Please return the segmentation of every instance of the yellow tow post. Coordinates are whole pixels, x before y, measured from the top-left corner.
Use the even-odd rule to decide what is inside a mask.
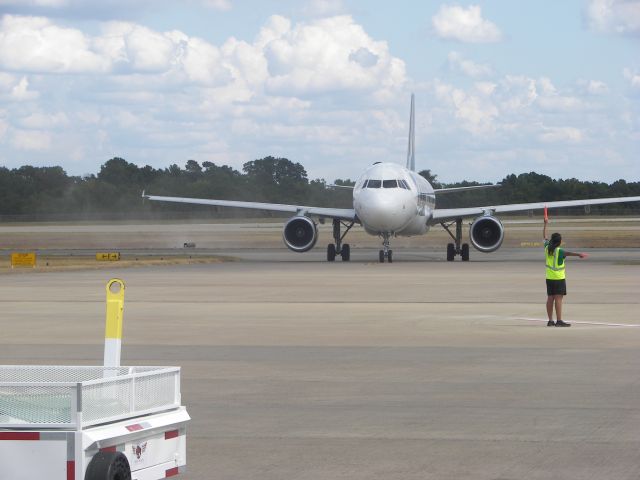
[[[108,281],[106,287],[106,313],[105,336],[104,363],[104,367],[119,367],[120,365],[123,324],[124,297],[125,287],[125,283],[119,279],[115,278]]]

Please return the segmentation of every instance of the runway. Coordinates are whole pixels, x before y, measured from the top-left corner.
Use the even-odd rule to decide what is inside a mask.
[[[0,275],[0,362],[7,364],[99,364],[102,360],[105,282],[116,275],[127,282],[122,363],[182,365],[183,399],[193,418],[189,427],[187,479],[477,479],[636,479],[640,471],[640,328],[624,326],[638,324],[639,249],[592,249],[588,261],[569,260],[565,320],[579,322],[567,329],[549,328],[537,320],[544,319],[544,269],[536,249],[504,248],[492,255],[472,254],[472,262],[445,263],[439,248],[398,247],[394,264],[377,264],[373,246],[354,251],[353,262],[326,263],[321,249],[308,256],[292,254],[281,248],[262,249],[227,247],[240,260],[218,264]]]

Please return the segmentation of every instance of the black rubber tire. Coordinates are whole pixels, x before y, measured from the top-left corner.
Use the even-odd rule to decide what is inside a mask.
[[[348,244],[344,244],[342,247],[341,253],[342,261],[350,261],[350,245]]]
[[[131,480],[131,470],[126,456],[121,452],[104,452],[100,451],[94,455],[88,466],[85,475],[85,480]]]
[[[469,261],[470,255],[469,246],[470,245],[466,243],[462,245],[461,250],[461,255],[462,261]]]
[[[387,259],[389,263],[392,263],[393,261],[392,250],[388,250],[388,254]]]
[[[329,244],[327,247],[327,261],[332,262],[335,260],[336,254],[336,249],[335,244]]]
[[[381,250],[379,252],[379,261],[380,263],[384,263],[385,255],[384,257],[384,252],[385,251]]]
[[[447,261],[454,261],[455,255],[455,248],[453,243],[449,243],[448,245],[447,243]]]

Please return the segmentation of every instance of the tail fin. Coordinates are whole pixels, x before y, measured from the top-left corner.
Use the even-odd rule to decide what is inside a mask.
[[[410,120],[410,124],[408,144],[407,161],[406,168],[412,171],[415,171],[415,114],[414,95],[412,92],[411,99]]]

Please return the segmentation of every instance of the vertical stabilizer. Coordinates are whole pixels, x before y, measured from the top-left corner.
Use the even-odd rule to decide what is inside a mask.
[[[407,161],[406,168],[412,171],[415,171],[415,114],[414,95],[413,92],[411,96],[410,119],[410,125],[408,143]]]

